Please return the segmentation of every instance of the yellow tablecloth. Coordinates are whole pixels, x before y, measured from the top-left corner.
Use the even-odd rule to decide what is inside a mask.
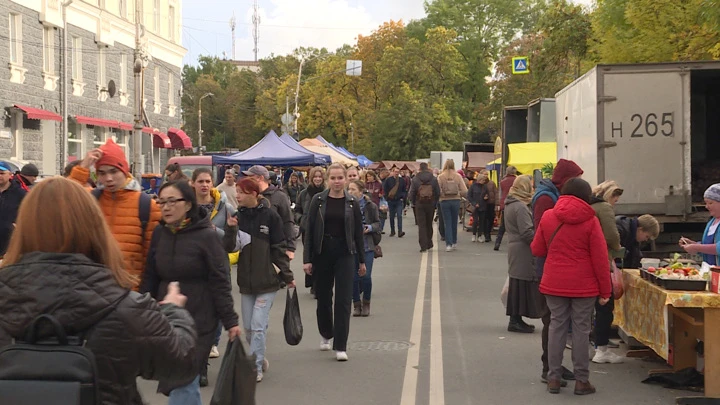
[[[677,308],[720,308],[720,294],[706,292],[669,291],[643,280],[640,276],[639,270],[625,269],[623,275],[625,292],[623,297],[615,302],[614,323],[628,334],[652,349],[659,355],[667,360],[668,356],[668,335],[667,306],[671,305]]]

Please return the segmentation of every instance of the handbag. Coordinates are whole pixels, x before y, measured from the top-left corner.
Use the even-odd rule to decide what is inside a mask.
[[[240,337],[229,343],[223,357],[210,405],[255,405],[255,393],[257,385],[256,379],[257,375],[256,367],[255,363],[256,359],[255,355],[249,356],[246,353]]]
[[[383,253],[382,249],[380,245],[376,245],[374,249],[374,258],[381,258],[383,257]]]
[[[375,246],[379,245],[382,239],[382,234],[379,232],[372,232],[371,235],[373,242],[373,243]]]
[[[303,327],[300,313],[299,302],[296,289],[294,294],[291,295],[290,288],[287,288],[286,304],[283,322],[284,331],[286,342],[290,345],[294,346],[299,344],[303,336]]]
[[[622,270],[617,267],[613,260],[611,263],[611,279],[613,291],[613,298],[616,300],[620,299],[624,294],[624,287],[623,274]]]

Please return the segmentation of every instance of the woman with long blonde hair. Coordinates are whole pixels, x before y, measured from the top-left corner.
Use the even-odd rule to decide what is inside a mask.
[[[461,199],[466,195],[468,190],[464,180],[459,173],[455,171],[455,165],[453,159],[448,159],[445,163],[442,173],[438,177],[438,182],[441,190],[440,199],[440,207],[445,227],[445,233],[444,231],[447,252],[455,250],[457,246],[457,233],[458,219]]]
[[[160,304],[148,296],[129,291],[136,281],[123,268],[123,256],[96,202],[84,188],[73,181],[60,177],[53,177],[38,184],[24,200],[19,212],[16,228],[0,272],[0,313],[5,314],[0,325],[0,347],[10,344],[11,339],[23,337],[26,329],[38,316],[46,314],[55,318],[69,334],[80,334],[86,342],[84,347],[93,352],[96,360],[100,396],[98,404],[142,404],[136,385],[136,378],[140,375],[147,379],[185,379],[195,374],[194,355],[196,335],[192,318],[183,308],[186,299],[180,293],[175,283]]]

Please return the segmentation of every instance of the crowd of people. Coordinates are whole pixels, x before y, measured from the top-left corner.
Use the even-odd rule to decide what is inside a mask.
[[[612,266],[640,267],[641,244],[659,236],[659,222],[649,214],[637,217],[615,216],[614,208],[624,190],[612,179],[592,188],[577,163],[562,159],[555,165],[552,178],[536,182],[510,165],[496,186],[486,170],[464,173],[449,159],[440,171],[422,163],[416,173],[397,167],[375,171],[334,165],[301,172],[254,166],[242,172],[239,167],[223,167],[221,182],[215,186],[212,169],[198,168],[188,178],[176,163],[166,166],[166,181],[152,199],[132,176],[123,150],[111,140],[67,167],[62,177],[52,177],[35,184],[38,169],[30,164],[14,175],[0,163],[0,254],[2,261],[0,311],[19,315],[0,320],[0,347],[9,345],[36,316],[51,312],[68,330],[83,333],[97,360],[101,394],[106,404],[141,404],[134,377],[159,380],[158,391],[168,395],[170,404],[200,404],[200,387],[208,385],[207,359],[219,357],[219,343],[223,328],[232,342],[243,335],[256,361],[256,382],[261,382],[269,368],[266,345],[270,314],[278,290],[297,287],[290,265],[299,240],[303,246],[304,285],[317,300],[317,322],[321,351],[333,351],[337,361],[348,361],[347,347],[351,317],[370,317],[373,265],[382,254],[381,241],[389,218],[389,237],[404,238],[403,216],[410,209],[417,225],[420,253],[434,248],[433,224],[436,220],[447,254],[456,251],[461,209],[472,215],[471,242],[491,244],[494,226],[499,224],[494,250],[507,238],[508,277],[506,311],[509,332],[533,333],[536,328],[524,319],[542,319],[542,380],[550,393],[557,393],[573,379],[577,396],[596,392],[589,379],[588,341],[596,346],[593,363],[621,363],[624,357],[612,352],[610,336],[613,319]],[[709,264],[717,264],[720,215],[720,187],[720,183],[707,189],[704,200],[712,217],[700,243],[684,238],[679,243],[688,253],[701,253]],[[232,264],[238,265],[235,277],[241,297],[240,314],[236,312],[232,294]],[[561,366],[565,347],[572,348],[573,371]],[[16,302],[29,303],[18,309]]]

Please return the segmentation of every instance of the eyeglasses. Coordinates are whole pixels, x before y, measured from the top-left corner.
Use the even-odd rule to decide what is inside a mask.
[[[159,205],[161,207],[165,206],[167,204],[168,207],[172,207],[176,205],[176,203],[182,201],[187,201],[183,198],[180,198],[178,199],[159,200],[157,201],[157,205]]]

